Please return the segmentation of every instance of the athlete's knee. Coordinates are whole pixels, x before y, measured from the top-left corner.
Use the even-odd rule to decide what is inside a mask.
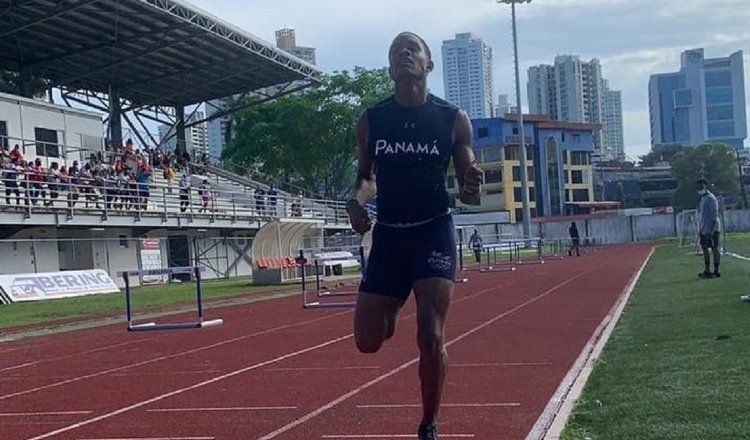
[[[368,354],[372,354],[378,352],[382,346],[384,341],[382,338],[375,337],[371,336],[355,335],[355,343],[358,350],[362,353]]]

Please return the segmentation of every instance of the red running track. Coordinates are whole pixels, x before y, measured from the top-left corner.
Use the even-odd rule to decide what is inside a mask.
[[[376,355],[362,355],[355,351],[351,332],[352,312],[340,309],[302,310],[300,297],[211,310],[209,318],[222,317],[226,324],[210,329],[132,334],[114,326],[0,344],[0,439],[159,440],[384,439],[413,438],[420,415],[413,303],[406,306],[399,319],[396,336]],[[523,266],[515,272],[469,273],[470,282],[458,285],[447,328],[451,363],[441,416],[441,439],[524,439],[580,352],[649,254],[650,246],[624,246],[599,250],[583,257]]]

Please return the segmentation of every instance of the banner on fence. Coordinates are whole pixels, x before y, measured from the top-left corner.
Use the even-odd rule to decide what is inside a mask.
[[[161,252],[159,239],[142,239],[141,242],[140,252],[141,256],[141,268],[145,270],[156,269],[162,269],[162,263]],[[164,282],[164,278],[163,275],[142,275],[141,283],[145,285],[150,284],[159,284]]]
[[[103,270],[97,269],[95,270],[73,271],[8,275],[0,275],[0,301],[6,303],[45,300],[74,297],[96,294],[115,293],[120,291],[108,274]]]

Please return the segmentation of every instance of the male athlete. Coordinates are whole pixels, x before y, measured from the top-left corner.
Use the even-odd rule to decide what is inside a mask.
[[[367,109],[360,118],[357,126],[358,154],[357,196],[346,205],[353,228],[362,235],[370,229],[371,222],[362,206],[377,193],[377,224],[374,228],[372,246],[357,302],[354,323],[356,346],[362,353],[374,353],[394,334],[397,315],[413,288],[417,305],[418,345],[420,354],[419,373],[422,391],[423,414],[418,433],[419,440],[438,440],[437,420],[448,363],[444,342],[444,323],[453,292],[457,257],[454,226],[449,207],[449,198],[446,188],[446,171],[452,157],[463,203],[478,204],[481,172],[476,166],[472,146],[472,126],[466,113],[427,92],[426,77],[434,68],[430,50],[422,38],[411,32],[403,32],[395,38],[389,50],[389,73],[395,84],[395,95]]]
[[[721,228],[718,210],[718,202],[716,198],[708,189],[708,182],[704,179],[697,181],[697,188],[698,192],[701,197],[699,206],[700,216],[699,228],[700,243],[704,258],[704,271],[699,273],[699,277],[704,278],[720,277],[720,234]],[[714,259],[714,269],[711,273],[710,258],[712,252]]]
[[[576,251],[576,255],[580,257],[580,252],[579,248],[580,244],[580,235],[575,222],[571,222],[571,226],[569,228],[569,234],[571,241],[571,246],[568,251],[568,255],[572,257],[572,251],[574,250]]]
[[[476,229],[475,229],[469,241],[469,246],[472,247],[475,257],[477,263],[481,263],[481,253],[483,245],[482,240]]]

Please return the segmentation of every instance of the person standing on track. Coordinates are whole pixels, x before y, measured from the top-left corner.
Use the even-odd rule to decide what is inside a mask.
[[[482,240],[476,229],[475,229],[469,241],[469,245],[472,249],[475,255],[476,262],[481,264],[481,254],[483,245]]]
[[[373,232],[372,245],[366,270],[361,283],[355,311],[354,326],[356,346],[362,353],[377,353],[385,341],[394,335],[397,314],[414,289],[417,307],[418,345],[420,354],[419,373],[421,382],[423,413],[418,432],[419,440],[438,440],[437,420],[448,363],[444,337],[445,320],[452,296],[457,262],[455,232],[446,185],[446,174],[450,159],[454,163],[462,202],[475,205],[479,203],[481,172],[477,166],[472,148],[472,125],[466,113],[427,92],[426,76],[434,69],[430,49],[422,38],[412,32],[403,32],[394,39],[389,50],[389,73],[395,84],[395,95],[367,109],[360,118],[357,125],[358,153],[357,195],[346,206],[353,228],[362,235],[371,229],[372,223],[363,206],[376,195],[378,218]]]
[[[708,182],[704,179],[700,179],[697,183],[698,194],[701,196],[699,208],[700,213],[699,232],[700,243],[704,258],[704,271],[699,273],[699,277],[704,278],[720,277],[720,262],[721,258],[720,245],[720,237],[721,227],[719,217],[718,202],[716,197],[708,189]],[[713,254],[714,260],[714,270],[712,274],[711,269],[711,253]],[[712,252],[708,252],[710,248]]]
[[[574,250],[576,251],[576,255],[580,257],[580,252],[579,248],[580,244],[580,236],[575,222],[571,222],[571,225],[569,229],[569,234],[571,241],[571,247],[568,251],[568,255],[572,257],[572,251]]]

